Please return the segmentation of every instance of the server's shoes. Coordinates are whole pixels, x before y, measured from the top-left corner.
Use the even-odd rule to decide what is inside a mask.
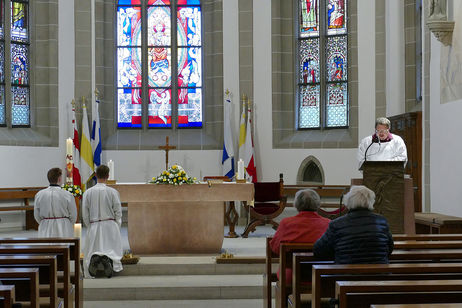
[[[97,277],[98,267],[101,261],[101,257],[100,256],[95,254],[95,255],[92,256],[90,260],[90,264],[88,270],[89,272],[92,277]]]
[[[113,264],[111,259],[106,256],[102,256],[101,261],[101,262],[104,267],[104,276],[108,277],[106,278],[111,278],[113,274]]]

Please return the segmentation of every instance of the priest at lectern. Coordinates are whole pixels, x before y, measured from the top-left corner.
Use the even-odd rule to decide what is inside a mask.
[[[407,162],[407,153],[406,146],[403,140],[400,136],[390,133],[390,121],[384,117],[379,117],[375,123],[375,132],[372,136],[368,136],[363,139],[359,145],[357,157],[359,162],[359,169],[365,161],[403,161],[405,166]]]

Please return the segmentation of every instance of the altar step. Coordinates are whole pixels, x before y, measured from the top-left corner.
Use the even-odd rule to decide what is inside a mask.
[[[125,265],[123,271],[110,279],[84,279],[84,301],[92,307],[106,307],[104,301],[136,301],[130,307],[144,307],[143,301],[155,301],[145,307],[158,307],[152,303],[159,301],[166,301],[173,306],[166,305],[165,307],[183,307],[181,301],[193,300],[201,302],[206,300],[211,305],[213,301],[228,300],[254,300],[260,304],[256,305],[261,308],[263,292],[262,288],[263,280],[264,264],[216,264],[214,257],[208,256],[190,257],[142,257],[139,263],[135,265]],[[242,301],[243,307],[249,307],[248,302]],[[207,307],[220,307],[224,305],[214,306],[204,306]],[[177,302],[179,306],[175,306],[173,302]]]
[[[261,308],[263,305],[263,299],[242,299],[240,300],[232,299],[230,300],[167,300],[145,301],[86,301],[84,305],[85,308],[124,308],[128,307],[145,308],[219,308],[223,307],[242,308]]]

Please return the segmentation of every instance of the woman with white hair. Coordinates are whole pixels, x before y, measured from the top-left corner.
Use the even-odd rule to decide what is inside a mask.
[[[387,118],[381,117],[376,119],[375,126],[375,132],[373,135],[365,137],[361,142],[358,149],[357,157],[360,168],[364,161],[403,161],[405,165],[407,161],[407,151],[406,146],[403,140],[400,136],[390,133],[390,129],[391,123]]]
[[[386,218],[376,213],[372,212],[375,199],[375,195],[373,191],[364,186],[352,186],[349,193],[344,198],[345,204],[349,211],[347,214],[334,220],[330,224],[325,234],[315,243],[313,251],[315,257],[319,259],[326,259],[330,260],[334,259],[336,264],[385,264],[389,262],[389,256],[392,252],[393,248],[393,241]]]

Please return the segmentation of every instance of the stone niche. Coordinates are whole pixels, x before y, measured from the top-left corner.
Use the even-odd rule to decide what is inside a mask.
[[[297,175],[297,186],[302,184],[307,185],[324,185],[325,181],[324,171],[320,162],[315,156],[309,156],[303,160],[299,168]]]

